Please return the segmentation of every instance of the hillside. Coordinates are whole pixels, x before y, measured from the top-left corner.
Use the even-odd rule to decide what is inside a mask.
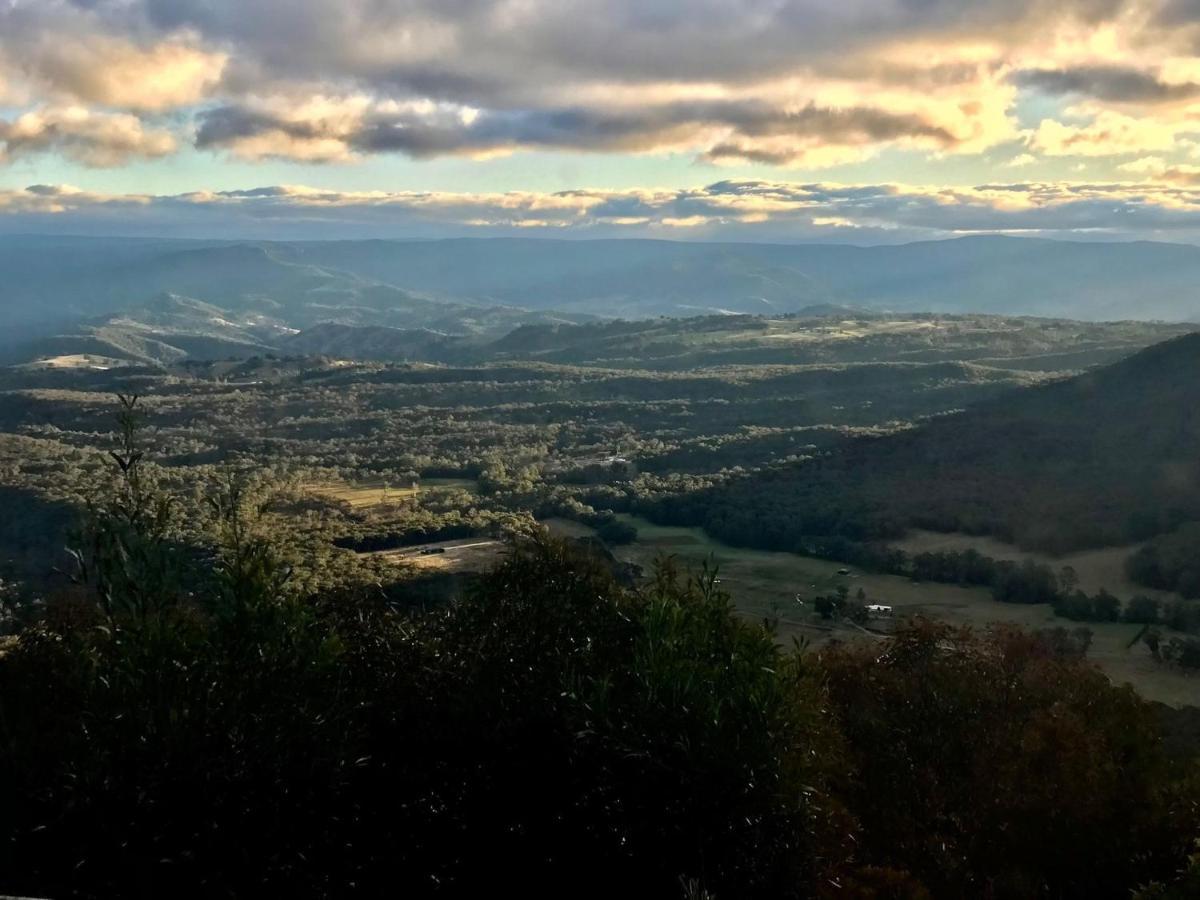
[[[330,320],[341,324],[431,329],[451,333],[494,332],[527,322],[560,322],[737,313],[775,316],[808,310],[850,307],[880,310],[1037,315],[1088,320],[1200,321],[1200,247],[1159,243],[1080,243],[990,236],[892,246],[721,244],[634,240],[463,239],[424,241],[245,242],[0,236],[0,269],[7,275],[0,287],[0,344],[63,331],[67,322],[136,309],[167,292],[233,311],[274,316],[297,330]]]
[[[162,294],[141,307],[90,320],[71,329],[0,351],[0,360],[9,363],[54,364],[65,357],[88,356],[170,366],[184,360],[241,359],[264,354],[322,357],[369,362],[432,362],[454,364],[524,361],[638,370],[683,371],[696,368],[879,362],[928,363],[959,361],[1028,372],[1072,372],[1119,359],[1150,344],[1190,331],[1193,326],[1135,322],[1091,323],[1067,320],[944,314],[891,314],[832,308],[785,316],[718,315],[640,320],[565,321],[550,312],[522,311],[512,307],[477,307],[431,301],[405,307],[387,307],[386,297],[397,289],[376,286],[363,294],[376,305],[330,306],[296,312],[265,304],[256,309],[233,310],[173,294]]]
[[[702,524],[716,535],[744,544],[775,549],[801,549],[830,536],[858,540],[898,537],[911,527],[994,535],[1028,548],[1054,552],[1140,541],[1200,516],[1200,333],[1161,343],[1117,363],[1063,381],[1012,391],[954,415],[943,416],[904,432],[876,439],[854,440],[816,459],[739,479],[704,496],[683,497],[659,510],[664,516]]]
[[[69,355],[99,355],[137,363],[170,364],[187,359],[203,360],[237,358],[273,352],[344,356],[357,359],[387,360],[444,358],[438,349],[455,347],[455,337],[494,338],[525,324],[578,322],[588,319],[506,307],[483,307],[423,299],[386,285],[360,284],[349,288],[330,281],[290,296],[285,285],[277,286],[289,303],[252,293],[236,294],[218,303],[162,291],[143,304],[124,307],[111,314],[88,317],[39,330],[18,329],[19,338],[0,342],[0,364],[35,363]],[[430,350],[414,354],[411,348],[414,335],[424,335]]]
[[[584,322],[594,317],[585,313],[571,315],[475,301],[435,299],[366,276],[297,259],[294,247],[272,244],[124,239],[0,237],[0,269],[7,275],[0,287],[0,344],[10,362],[58,354],[57,347],[89,347],[85,352],[102,352],[137,360],[172,361],[184,354],[129,346],[147,338],[174,347],[182,339],[200,348],[200,358],[238,352],[237,344],[248,344],[250,353],[268,349],[281,337],[322,323],[406,329],[425,328],[457,334],[487,333],[495,337],[525,323]],[[37,348],[38,341],[50,341],[49,347]]]
[[[1200,273],[1200,248],[1151,242],[1108,244],[983,236],[894,246],[859,247],[846,245],[718,244],[639,240],[557,241],[530,239],[450,240],[419,242],[336,242],[289,245],[291,259],[358,272],[436,296],[481,298],[524,306],[593,311],[599,302],[607,315],[631,318],[711,312],[777,313],[797,311],[809,305],[835,303],[895,309],[1049,315],[1092,320],[1118,318],[1197,320],[1200,309],[1194,286]]]
[[[982,365],[1042,371],[1076,370],[1114,361],[1144,346],[1191,331],[1194,326],[1147,323],[1091,323],[1066,320],[1019,318],[978,315],[884,314],[853,310],[819,308],[815,311],[773,317],[734,315],[625,321],[523,326],[483,347],[488,359],[534,359],[551,363],[685,371],[691,368],[721,366],[822,364],[835,363],[974,361]]]
[[[351,326],[334,323],[322,323],[286,338],[277,344],[280,350],[293,354],[386,362],[420,361],[424,362],[447,361],[464,353],[464,339],[425,329],[402,329],[383,326]]]

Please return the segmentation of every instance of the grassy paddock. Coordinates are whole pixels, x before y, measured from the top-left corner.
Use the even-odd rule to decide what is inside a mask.
[[[304,486],[307,491],[320,497],[347,503],[356,510],[367,509],[405,501],[424,493],[440,490],[462,490],[473,492],[476,488],[476,482],[466,479],[429,479],[418,481],[416,490],[411,483],[388,484],[382,481],[373,481],[350,483],[339,481],[328,481],[310,482]]]
[[[620,517],[639,529],[639,538],[634,544],[613,549],[619,558],[648,567],[660,555],[671,555],[693,569],[710,556],[717,562],[722,586],[732,595],[739,610],[750,618],[779,615],[781,638],[803,637],[818,644],[835,637],[845,640],[865,638],[863,631],[848,625],[829,626],[811,613],[811,604],[801,607],[794,602],[797,593],[806,598],[834,592],[839,584],[846,584],[852,597],[862,587],[869,603],[892,605],[898,615],[921,615],[979,629],[995,623],[1013,623],[1030,629],[1086,626],[1095,633],[1089,656],[1115,683],[1131,683],[1143,696],[1175,706],[1200,704],[1200,679],[1158,665],[1143,645],[1125,649],[1141,626],[1116,623],[1078,623],[1056,617],[1047,605],[998,604],[985,588],[914,582],[900,576],[860,573],[852,567],[850,577],[837,574],[846,565],[787,553],[737,549],[713,540],[700,529],[657,526],[644,519],[627,515]]]
[[[564,518],[554,517],[542,520],[540,524],[545,527],[555,536],[565,538],[595,537],[595,529],[585,524]]]
[[[1140,594],[1166,600],[1182,599],[1178,594],[1140,586],[1129,580],[1125,572],[1125,563],[1129,556],[1141,546],[1137,544],[1089,550],[1058,556],[1024,551],[1017,547],[991,537],[913,530],[902,540],[893,542],[894,546],[911,554],[926,552],[964,551],[971,548],[986,556],[999,560],[1021,561],[1027,559],[1047,565],[1056,571],[1069,565],[1078,575],[1080,590],[1093,594],[1103,588],[1123,600]]]
[[[471,572],[483,572],[498,564],[502,559],[507,549],[505,542],[489,538],[467,538],[438,542],[391,550],[377,551],[363,555],[376,557],[398,565],[402,565],[420,574]]]

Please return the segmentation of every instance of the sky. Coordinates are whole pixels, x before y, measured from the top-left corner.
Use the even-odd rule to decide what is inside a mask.
[[[997,233],[1079,240],[1146,239],[1200,243],[1200,0],[0,0],[0,232],[295,238],[489,236],[496,235],[880,243]]]

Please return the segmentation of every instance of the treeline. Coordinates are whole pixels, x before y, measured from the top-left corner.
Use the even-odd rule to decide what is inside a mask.
[[[472,537],[487,533],[488,525],[478,520],[459,518],[453,521],[442,521],[435,523],[417,523],[403,531],[390,531],[338,537],[334,541],[335,546],[361,553],[376,552],[410,547],[428,543]]]
[[[461,601],[425,614],[393,609],[372,590],[296,594],[257,507],[234,483],[210,496],[216,554],[202,561],[170,540],[171,504],[143,479],[140,458],[128,443],[116,454],[123,476],[79,532],[77,581],[31,609],[18,638],[0,656],[0,892],[92,897],[341,896],[479,897],[512,891],[521,896],[724,898],[981,896],[1123,898],[1140,885],[1175,878],[1200,827],[1200,796],[1187,761],[1167,755],[1153,708],[1082,661],[1067,638],[1002,630],[982,635],[925,622],[907,626],[882,644],[835,645],[813,653],[783,649],[770,630],[735,616],[711,572],[688,577],[666,565],[641,589],[623,588],[597,560],[549,540],[524,541]]]
[[[1147,630],[1142,636],[1142,641],[1149,649],[1155,660],[1165,664],[1173,664],[1186,669],[1200,669],[1200,639],[1185,637],[1175,637],[1165,638],[1155,630]]]
[[[800,549],[808,555],[856,565],[869,570],[898,575],[920,582],[927,581],[989,588],[997,602],[1050,605],[1059,617],[1082,622],[1119,622],[1161,626],[1187,634],[1200,634],[1200,604],[1183,600],[1161,600],[1143,595],[1132,597],[1125,603],[1103,588],[1091,596],[1077,588],[1077,574],[1068,565],[1056,572],[1051,566],[1031,560],[1015,561],[993,559],[972,548],[956,551],[930,551],[912,554],[885,544],[857,542],[835,537],[805,543]],[[1182,665],[1190,665],[1191,654],[1176,654]]]
[[[1076,621],[1095,622],[1122,622],[1163,626],[1186,633],[1200,633],[1200,604],[1177,600],[1163,601],[1143,595],[1135,596],[1125,603],[1103,588],[1091,595],[1077,589],[1077,574],[1068,565],[1056,573],[1050,566],[1030,560],[1019,562],[994,560],[972,549],[927,553],[908,556],[900,551],[886,550],[878,558],[892,567],[887,570],[921,580],[989,586],[996,601],[1014,603],[1039,603],[1051,605],[1056,615]]]
[[[1187,669],[1200,668],[1200,639],[1184,636],[1163,638],[1150,626],[1162,626],[1187,635],[1200,634],[1200,604],[1178,600],[1163,601],[1143,595],[1135,596],[1125,603],[1103,588],[1092,596],[1078,589],[1076,573],[1068,566],[1056,573],[1050,566],[1027,560],[1020,563],[994,560],[973,550],[919,553],[911,556],[886,548],[873,556],[867,551],[860,552],[859,557],[896,574],[906,575],[914,579],[991,587],[993,598],[1000,602],[1050,604],[1056,616],[1079,622],[1123,622],[1147,626],[1141,637],[1157,661]]]
[[[1173,532],[1155,538],[1133,553],[1127,562],[1127,571],[1130,578],[1139,584],[1163,590],[1174,591],[1189,599],[1200,598],[1200,523],[1193,522],[1182,525]]]

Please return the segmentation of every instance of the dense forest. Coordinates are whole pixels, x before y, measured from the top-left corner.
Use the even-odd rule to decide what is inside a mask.
[[[662,499],[657,514],[671,520],[697,523],[726,540],[775,549],[802,550],[828,536],[868,542],[898,537],[911,527],[994,535],[1023,547],[1052,552],[1141,541],[1171,531],[1184,522],[1200,520],[1200,466],[1194,450],[1200,442],[1200,394],[1200,336],[1189,335],[1154,346],[1121,362],[1069,379],[984,401],[963,413],[930,421],[924,427],[874,439],[853,441],[808,461],[729,480],[709,493]]]
[[[276,530],[243,472],[202,490],[203,542],[186,541],[188,497],[160,483],[137,438],[136,405],[127,401],[102,489],[72,531],[72,578],[34,600],[8,599],[16,635],[0,654],[0,890],[54,896],[474,896],[514,888],[526,896],[781,897],[1129,897],[1183,897],[1194,879],[1187,858],[1200,826],[1200,790],[1193,744],[1165,743],[1171,720],[1126,688],[1114,687],[1063,640],[1004,628],[981,634],[916,620],[881,643],[784,648],[767,627],[736,618],[714,572],[681,572],[666,560],[636,589],[618,583],[603,557],[538,534],[514,539],[509,555],[459,600],[422,611],[395,605],[373,588],[311,589],[294,581]]]

